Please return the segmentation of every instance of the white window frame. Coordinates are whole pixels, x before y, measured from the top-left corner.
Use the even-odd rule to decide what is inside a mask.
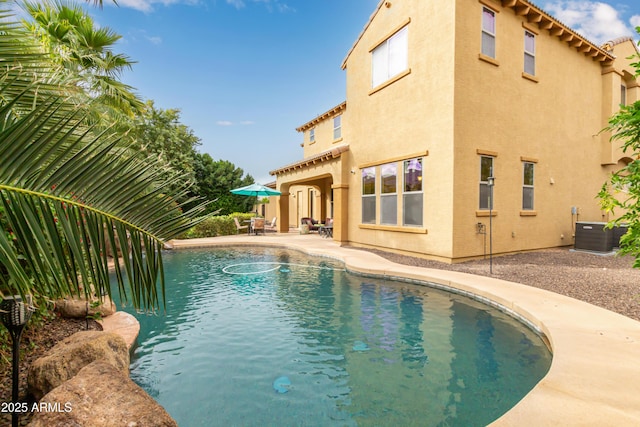
[[[524,72],[532,76],[535,76],[536,70],[536,36],[533,32],[526,30],[524,32]],[[532,50],[527,50],[527,39],[532,40],[533,46]],[[531,60],[530,61],[530,68],[528,67],[527,59]]]
[[[380,223],[386,225],[397,225],[397,218],[398,172],[398,164],[395,162],[381,165],[380,170],[381,170],[380,189]],[[394,191],[385,191],[385,174],[391,170],[393,168],[394,178],[395,182],[394,187]],[[384,209],[388,207],[392,209]]]
[[[341,121],[342,115],[338,115],[333,118],[333,139],[336,140],[341,138],[342,137],[341,130]]]
[[[481,22],[481,54],[494,59],[496,58],[496,30],[497,24],[496,15],[496,11],[490,8],[484,6],[482,7]],[[485,19],[484,21],[485,12],[489,13],[493,18],[493,28],[485,28]],[[485,44],[485,41],[490,42],[491,40],[491,44]]]
[[[478,206],[479,210],[490,210],[490,203],[492,204],[491,208],[496,205],[494,199],[489,202],[489,198],[488,196],[485,202],[483,199],[483,194],[489,196],[490,192],[489,183],[488,178],[493,175],[495,166],[495,156],[482,155],[480,156],[479,187],[479,191]],[[489,159],[491,162],[489,173],[487,177],[483,177],[483,159]],[[483,188],[486,190],[483,193]]]
[[[535,192],[534,188],[535,180],[535,163],[533,162],[523,161],[523,167],[522,184],[523,188],[522,193],[522,210],[530,211],[535,210]],[[527,166],[530,165],[532,169],[531,184],[526,183]],[[527,191],[527,189],[530,189],[530,207],[525,207],[525,194]]]
[[[402,216],[403,226],[421,227],[424,222],[424,161],[423,157],[404,160],[402,164],[402,190],[403,194],[402,209]],[[411,164],[412,161],[417,161],[420,167],[420,175],[418,179],[420,183],[420,190],[415,190],[407,189],[406,176],[405,170],[407,164]],[[420,215],[419,220],[412,222],[408,222],[408,212],[409,214],[408,203],[413,199],[419,200],[418,206],[421,207],[419,211]]]
[[[408,69],[408,26],[404,26],[383,42],[374,48],[371,52],[371,87],[374,88],[381,85],[396,76],[402,73]]]
[[[361,220],[363,224],[375,224],[377,219],[376,212],[377,208],[376,203],[376,167],[368,167],[360,170],[361,176],[361,185],[362,207]],[[369,174],[373,172],[373,193],[365,193],[365,186],[364,182],[365,174]],[[366,211],[365,209],[365,205],[372,207],[372,212]]]
[[[311,128],[309,132],[309,140],[311,143],[315,142],[315,128]]]

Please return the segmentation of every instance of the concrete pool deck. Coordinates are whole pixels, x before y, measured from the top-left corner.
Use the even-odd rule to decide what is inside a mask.
[[[556,426],[560,425],[601,426],[640,426],[640,322],[593,305],[541,289],[493,278],[463,273],[395,264],[373,253],[341,247],[330,239],[322,239],[318,235],[274,234],[251,236],[244,235],[188,240],[176,240],[171,242],[174,249],[241,246],[259,247],[264,246],[289,248],[312,255],[327,256],[343,261],[349,271],[386,277],[424,281],[470,293],[497,303],[525,319],[545,334],[554,353],[549,373],[513,408],[493,423],[492,426]]]

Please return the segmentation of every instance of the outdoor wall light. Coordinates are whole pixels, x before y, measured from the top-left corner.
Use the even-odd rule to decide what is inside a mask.
[[[13,348],[12,366],[13,370],[12,374],[12,401],[13,405],[12,416],[12,427],[18,427],[19,423],[18,399],[19,387],[19,347],[21,335],[26,325],[32,314],[33,310],[31,296],[27,296],[26,304],[18,294],[13,296],[5,297],[0,305],[0,319],[11,335]]]

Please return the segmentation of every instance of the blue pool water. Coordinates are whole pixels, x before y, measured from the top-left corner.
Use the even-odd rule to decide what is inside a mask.
[[[503,313],[462,296],[426,287],[348,274],[340,262],[278,249],[242,249],[175,251],[164,257],[167,282],[166,312],[157,315],[135,314],[141,325],[137,348],[132,356],[131,377],[165,408],[181,426],[484,426],[506,412],[531,390],[550,368],[551,356],[541,339],[528,328]]]

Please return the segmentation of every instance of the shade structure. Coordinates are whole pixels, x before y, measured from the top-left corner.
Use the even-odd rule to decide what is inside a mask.
[[[232,194],[241,195],[259,197],[264,197],[276,195],[281,195],[281,192],[270,188],[260,184],[255,183],[250,185],[230,190]],[[257,206],[256,208],[256,216],[257,214]]]
[[[264,197],[276,195],[281,195],[281,192],[270,188],[260,184],[252,184],[250,185],[230,190],[234,194],[240,195],[260,197]]]

